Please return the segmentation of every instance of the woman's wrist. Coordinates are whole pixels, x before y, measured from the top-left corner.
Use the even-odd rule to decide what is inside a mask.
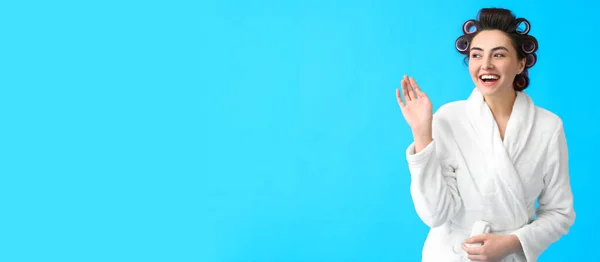
[[[510,251],[510,253],[521,253],[523,252],[522,247],[520,240],[516,235],[512,234],[507,236],[508,242],[508,248]]]

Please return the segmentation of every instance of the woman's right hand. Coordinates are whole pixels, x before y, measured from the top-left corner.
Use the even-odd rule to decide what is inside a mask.
[[[396,89],[397,100],[404,117],[411,129],[415,140],[415,151],[417,152],[421,150],[431,142],[432,138],[432,121],[433,117],[432,112],[432,105],[427,95],[423,92],[421,90],[414,79],[405,75],[401,82],[402,96],[400,90]],[[401,99],[403,95],[405,102]]]

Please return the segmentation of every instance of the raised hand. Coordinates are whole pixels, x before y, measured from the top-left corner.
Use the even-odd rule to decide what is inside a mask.
[[[412,131],[415,141],[415,150],[419,151],[432,141],[432,105],[428,97],[420,88],[414,79],[405,75],[401,81],[402,93],[396,88],[396,95],[400,108],[405,119]],[[404,102],[402,97],[404,97]]]

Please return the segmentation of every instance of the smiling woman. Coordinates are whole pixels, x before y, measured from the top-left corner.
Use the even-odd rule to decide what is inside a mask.
[[[568,163],[568,153],[562,118],[534,104],[530,96],[523,91],[530,85],[527,70],[536,63],[537,40],[528,34],[531,26],[528,20],[515,17],[510,10],[495,8],[483,8],[475,20],[469,20],[462,26],[463,35],[456,40],[456,49],[464,55],[475,87],[468,99],[442,105],[434,115],[430,100],[412,77],[405,76],[401,82],[402,92],[396,90],[397,99],[403,115],[412,130],[414,140],[405,151],[411,176],[411,194],[417,214],[431,228],[422,251],[422,261],[536,261],[542,252],[568,232],[575,219]],[[537,198],[540,208],[534,207]]]
[[[536,38],[528,34],[531,28],[529,21],[523,18],[516,19],[508,10],[502,12],[497,9],[484,9],[478,20],[468,20],[463,26],[463,35],[456,40],[456,48],[469,62],[469,68],[474,82],[489,87],[499,84],[501,86],[508,86],[508,83],[502,84],[504,82],[512,82],[514,90],[521,91],[527,88],[529,84],[528,69],[535,65],[537,58],[535,53],[538,48],[538,43]],[[510,79],[499,79],[503,75],[493,74],[496,72],[482,72],[479,70],[486,67],[481,63],[488,63],[491,61],[484,59],[486,56],[499,62],[500,70],[514,70],[505,72],[504,76],[515,76]],[[488,14],[485,10],[489,10]],[[515,70],[519,72],[512,72]]]

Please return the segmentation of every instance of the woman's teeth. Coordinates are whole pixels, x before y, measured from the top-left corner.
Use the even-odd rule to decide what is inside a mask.
[[[495,75],[482,75],[480,78],[484,81],[494,81],[499,79],[499,76]]]

